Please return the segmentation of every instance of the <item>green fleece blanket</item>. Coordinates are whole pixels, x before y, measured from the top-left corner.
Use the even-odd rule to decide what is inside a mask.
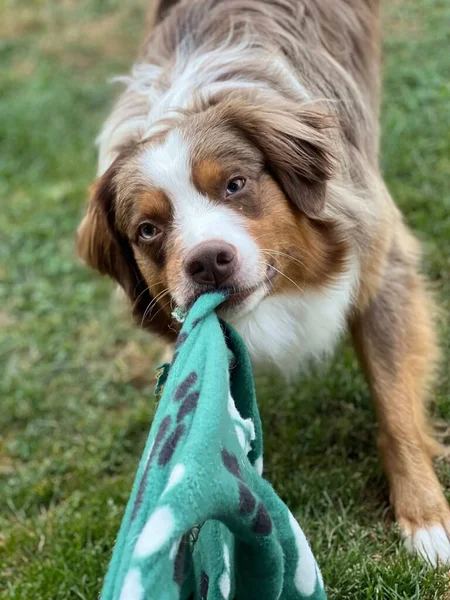
[[[242,340],[232,328],[219,320],[214,311],[224,299],[223,294],[215,293],[201,296],[188,314],[178,338],[173,363],[165,366],[160,382],[164,387],[119,533],[100,600],[227,600],[275,600],[326,599],[322,577],[302,530],[289,510],[262,475],[262,436],[250,361]]]

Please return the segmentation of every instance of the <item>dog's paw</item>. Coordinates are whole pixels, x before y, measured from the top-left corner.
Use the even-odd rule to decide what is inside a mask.
[[[432,524],[424,524],[421,528],[414,525],[402,518],[399,522],[405,547],[412,554],[417,554],[435,568],[439,563],[450,565],[450,520]]]

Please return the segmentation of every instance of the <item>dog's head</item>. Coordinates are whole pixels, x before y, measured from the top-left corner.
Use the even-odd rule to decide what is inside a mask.
[[[122,151],[110,167],[94,185],[87,214],[79,228],[78,245],[80,255],[94,268],[113,277],[130,296],[135,314],[143,325],[170,336],[170,315],[174,306],[188,307],[201,292],[217,289],[229,290],[231,296],[222,309],[224,315],[232,321],[255,307],[265,296],[324,284],[342,264],[344,249],[333,228],[322,217],[327,197],[327,181],[333,176],[334,162],[328,135],[329,119],[322,113],[286,100],[263,103],[237,97],[218,101],[204,110],[188,113],[162,123],[154,134]]]

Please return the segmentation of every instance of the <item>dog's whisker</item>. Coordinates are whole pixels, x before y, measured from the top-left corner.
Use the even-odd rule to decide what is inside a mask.
[[[162,299],[169,291],[169,290],[166,286],[161,292],[156,295],[150,303],[148,309],[151,310],[153,309],[154,305],[156,305],[160,299]]]
[[[271,286],[272,290],[272,292],[275,288],[272,281],[271,280],[267,274],[266,270],[264,274],[264,275],[267,280],[268,284]],[[266,262],[267,266],[270,266],[267,264]]]
[[[283,272],[272,265],[269,266],[272,268],[282,276],[284,277],[289,281],[303,294],[304,292],[304,290],[294,281],[284,273]]]
[[[271,232],[267,232],[260,235],[253,238],[253,239],[255,242],[263,237],[269,236],[274,234]]]
[[[291,255],[281,251],[269,249],[261,249],[262,252],[268,254],[276,254],[287,257],[289,259],[295,262],[304,267],[306,265],[301,260],[296,258]]]
[[[150,314],[154,307],[155,307],[157,303],[169,294],[170,294],[170,290],[166,287],[162,292],[157,295],[149,304],[145,310],[143,316],[141,320],[141,327],[142,327],[146,319]]]
[[[140,298],[145,292],[150,291],[150,286],[146,286],[135,299],[133,302],[132,307],[132,309],[134,309],[137,303]],[[155,286],[157,285],[160,285],[164,283],[164,281],[162,281],[153,283],[151,284]]]
[[[133,292],[133,296],[136,292],[136,290],[140,284],[144,281],[144,278],[142,277],[140,277],[136,282]]]
[[[146,286],[135,299],[133,302],[132,307],[132,309],[134,309],[137,303],[141,297],[145,292],[149,291],[149,286]]]
[[[170,298],[168,302],[166,304],[159,308],[159,309],[153,316],[150,320],[150,322],[158,315],[161,310],[165,309],[168,305],[172,303],[172,298]]]

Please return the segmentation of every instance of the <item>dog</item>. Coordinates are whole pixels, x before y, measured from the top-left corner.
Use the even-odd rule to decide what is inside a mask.
[[[291,377],[303,363],[331,352],[343,331],[349,330],[372,392],[379,424],[379,447],[390,487],[390,496],[406,546],[433,564],[450,562],[450,511],[431,462],[440,450],[427,419],[426,403],[438,358],[434,327],[434,306],[419,270],[419,245],[407,228],[382,179],[379,167],[380,37],[379,0],[155,0],[149,31],[130,76],[119,78],[126,86],[99,135],[99,168],[85,216],[78,230],[78,253],[93,268],[112,277],[128,295],[138,323],[172,342],[178,329],[171,314],[174,307],[189,307],[202,292],[224,288],[230,295],[220,312],[242,334],[255,364],[274,363]]]

